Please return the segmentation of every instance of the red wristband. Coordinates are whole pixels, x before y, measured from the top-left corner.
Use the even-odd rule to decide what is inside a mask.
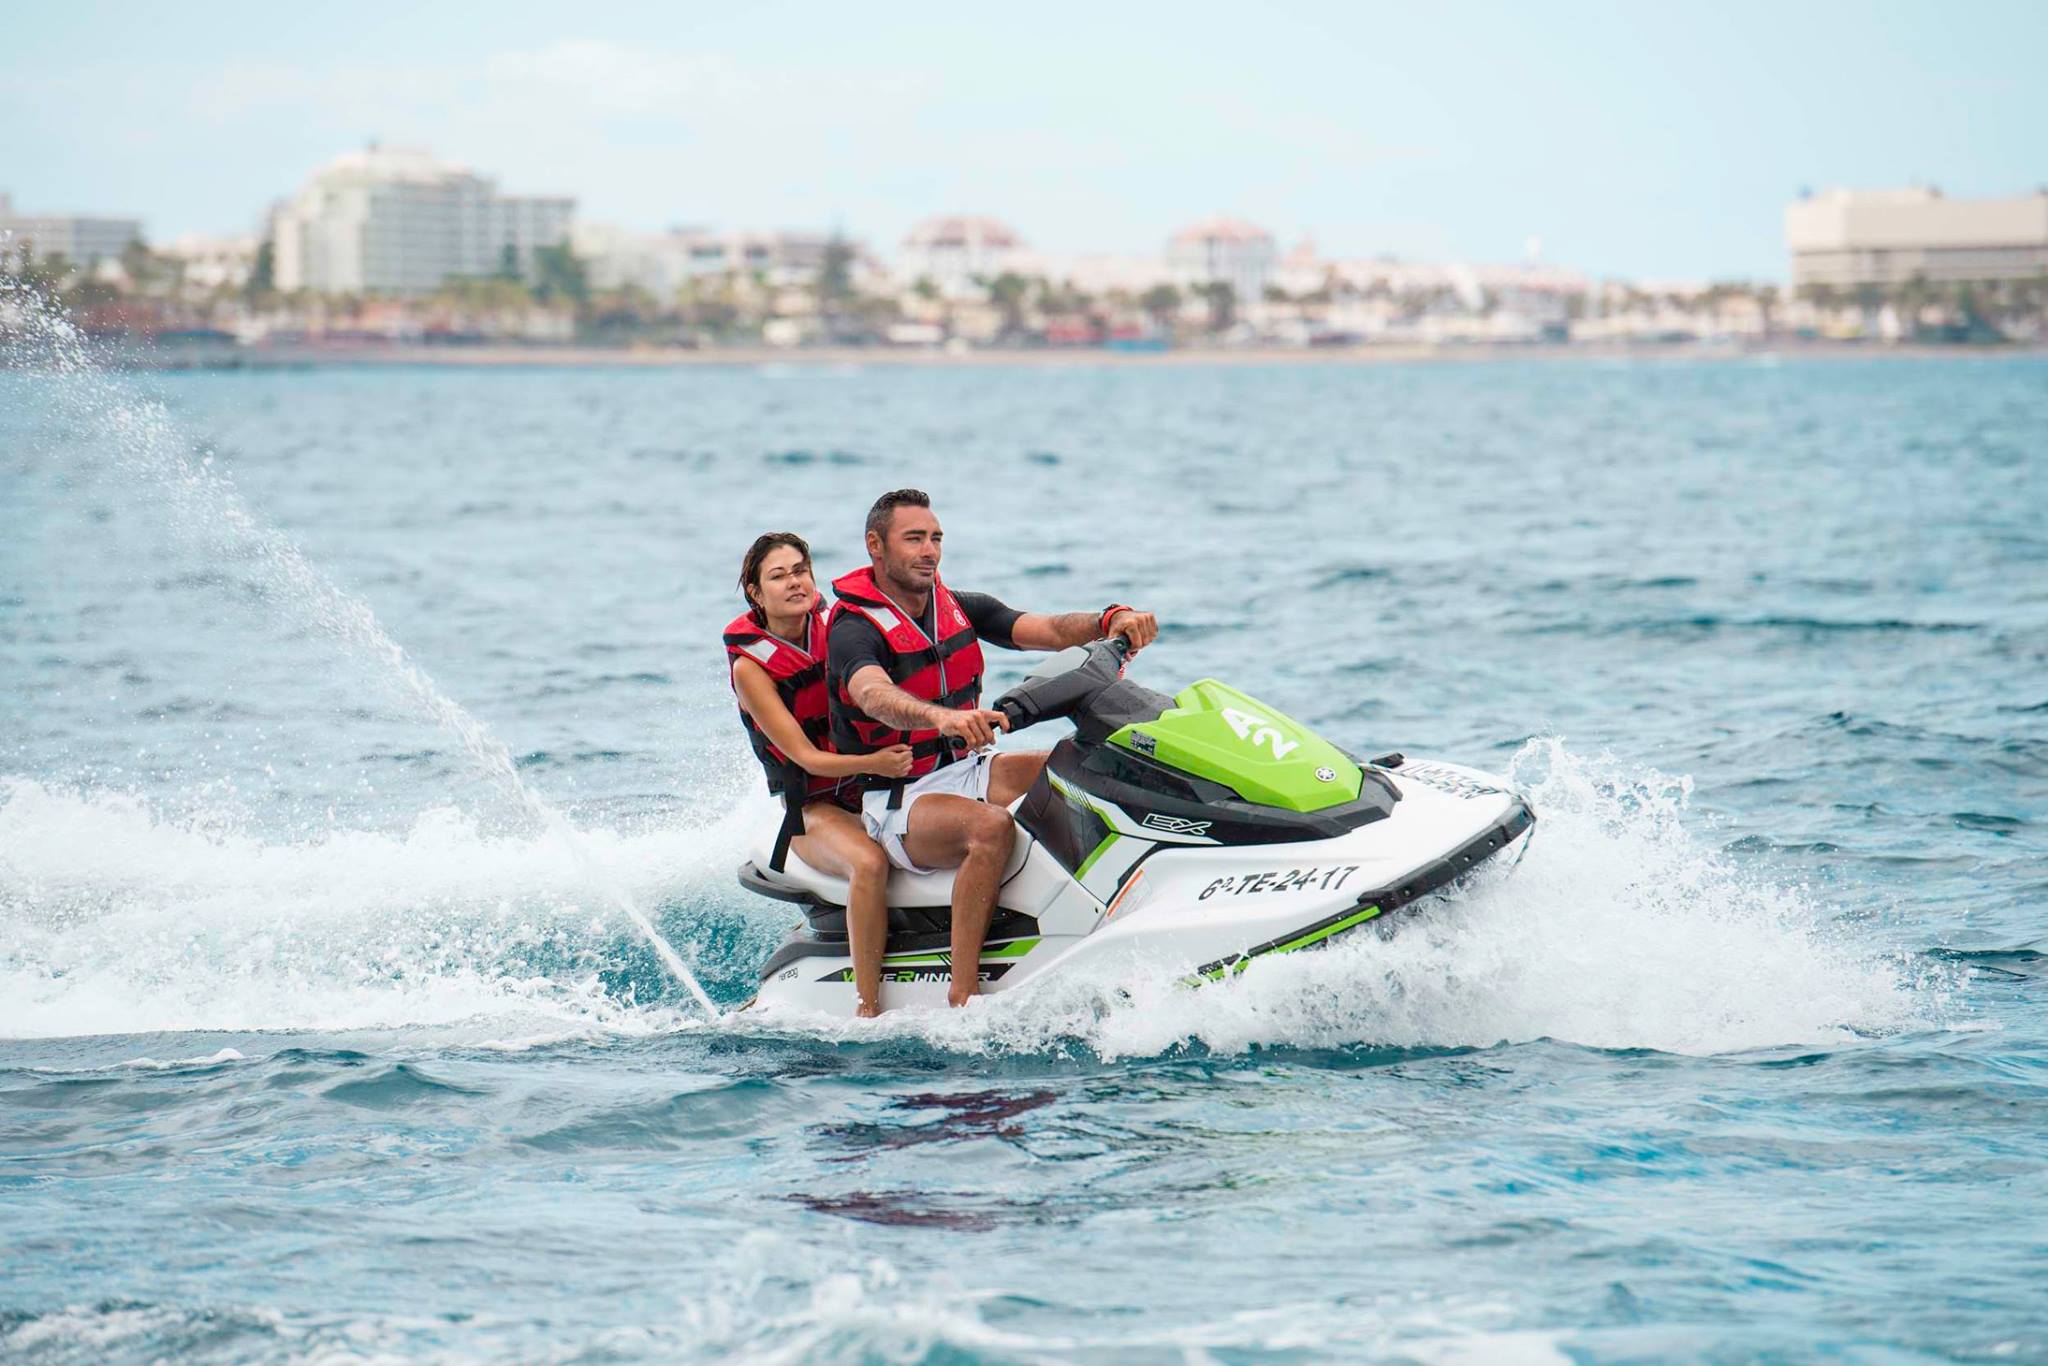
[[[1113,603],[1103,611],[1098,624],[1098,638],[1106,638],[1110,633],[1110,625],[1115,614],[1122,611],[1133,610],[1128,604]]]

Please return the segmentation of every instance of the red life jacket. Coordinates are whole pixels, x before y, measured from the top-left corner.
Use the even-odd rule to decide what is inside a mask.
[[[876,585],[872,566],[836,579],[832,585],[837,600],[830,619],[835,624],[843,613],[855,613],[873,624],[886,641],[892,656],[885,666],[893,683],[916,698],[954,709],[970,710],[978,706],[984,663],[978,639],[956,599],[941,581],[934,581],[932,593],[936,608],[936,641],[892,603]],[[834,685],[830,707],[832,740],[839,753],[869,753],[897,744],[910,744],[914,759],[906,783],[952,760],[954,751],[936,730],[901,731],[867,716],[854,703],[842,680]],[[871,778],[870,786],[885,785]]]
[[[737,659],[747,658],[762,668],[773,678],[778,695],[811,743],[821,750],[832,750],[828,694],[825,678],[826,621],[822,601],[807,619],[805,648],[800,649],[770,633],[748,612],[725,626],[723,638],[731,669]],[[774,744],[743,705],[739,711],[753,751],[765,769],[771,794],[799,796],[802,802],[834,793],[848,780],[809,774]]]

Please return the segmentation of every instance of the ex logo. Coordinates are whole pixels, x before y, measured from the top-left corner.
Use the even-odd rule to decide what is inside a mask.
[[[1195,820],[1157,813],[1149,813],[1140,822],[1141,826],[1167,833],[1197,836],[1205,835],[1211,827],[1212,822],[1207,820]]]

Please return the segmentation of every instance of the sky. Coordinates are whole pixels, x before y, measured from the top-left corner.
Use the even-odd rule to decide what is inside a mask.
[[[11,12],[0,35],[0,184],[21,211],[138,215],[155,242],[187,232],[249,231],[326,160],[370,142],[422,148],[497,178],[506,191],[574,194],[582,218],[634,227],[837,228],[887,253],[918,219],[948,211],[994,214],[1044,253],[1156,254],[1174,229],[1215,212],[1251,218],[1289,247],[1310,236],[1323,255],[1546,262],[1645,280],[1782,279],[1782,208],[1806,187],[1936,184],[1951,196],[2022,194],[2048,184],[2048,0],[1525,3],[871,5],[627,3],[108,4],[74,0]]]

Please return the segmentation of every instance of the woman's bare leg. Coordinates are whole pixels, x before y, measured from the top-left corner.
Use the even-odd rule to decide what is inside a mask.
[[[886,854],[868,835],[859,817],[830,802],[815,802],[805,806],[805,834],[792,840],[792,847],[808,866],[847,879],[850,890],[847,911],[849,938],[860,1018],[880,1014],[880,975],[887,930],[886,888],[890,869]]]

